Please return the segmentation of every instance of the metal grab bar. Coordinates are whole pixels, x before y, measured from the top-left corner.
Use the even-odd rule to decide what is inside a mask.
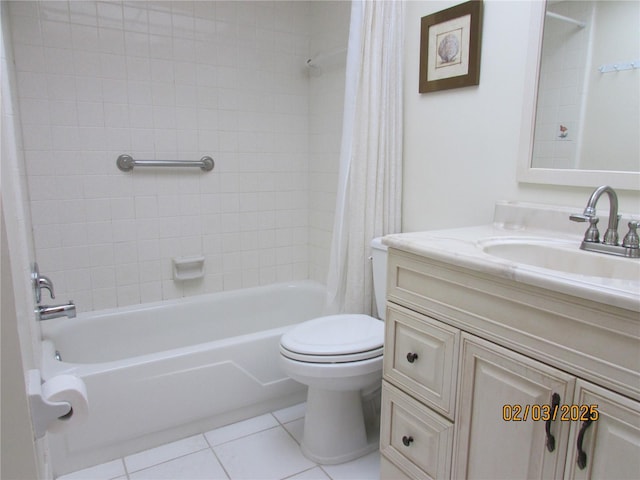
[[[214,160],[209,156],[203,156],[200,160],[194,161],[188,160],[184,161],[180,160],[135,160],[130,155],[124,154],[117,157],[117,167],[122,171],[128,172],[139,166],[144,167],[199,167],[204,171],[211,171],[214,167]]]

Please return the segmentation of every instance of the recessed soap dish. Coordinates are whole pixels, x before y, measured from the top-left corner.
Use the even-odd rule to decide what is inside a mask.
[[[172,259],[173,265],[173,279],[176,281],[192,280],[204,277],[204,266],[205,256],[185,256],[183,257],[175,257]]]

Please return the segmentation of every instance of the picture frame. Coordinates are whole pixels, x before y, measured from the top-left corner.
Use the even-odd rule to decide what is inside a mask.
[[[425,93],[475,85],[479,85],[483,4],[482,0],[472,0],[421,18],[420,63],[419,93]]]

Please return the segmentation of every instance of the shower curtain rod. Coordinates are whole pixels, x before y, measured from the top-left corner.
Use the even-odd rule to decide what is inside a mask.
[[[546,11],[546,16],[570,23],[574,24],[581,28],[583,28],[586,26],[586,22],[581,21],[565,16],[558,14],[554,12]]]

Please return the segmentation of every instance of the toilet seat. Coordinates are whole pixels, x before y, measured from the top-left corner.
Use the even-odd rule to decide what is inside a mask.
[[[283,335],[280,342],[280,350],[283,356],[293,360],[310,363],[346,363],[367,360],[383,355],[384,324],[379,320],[367,315],[355,314],[341,314],[321,317],[302,323]]]

